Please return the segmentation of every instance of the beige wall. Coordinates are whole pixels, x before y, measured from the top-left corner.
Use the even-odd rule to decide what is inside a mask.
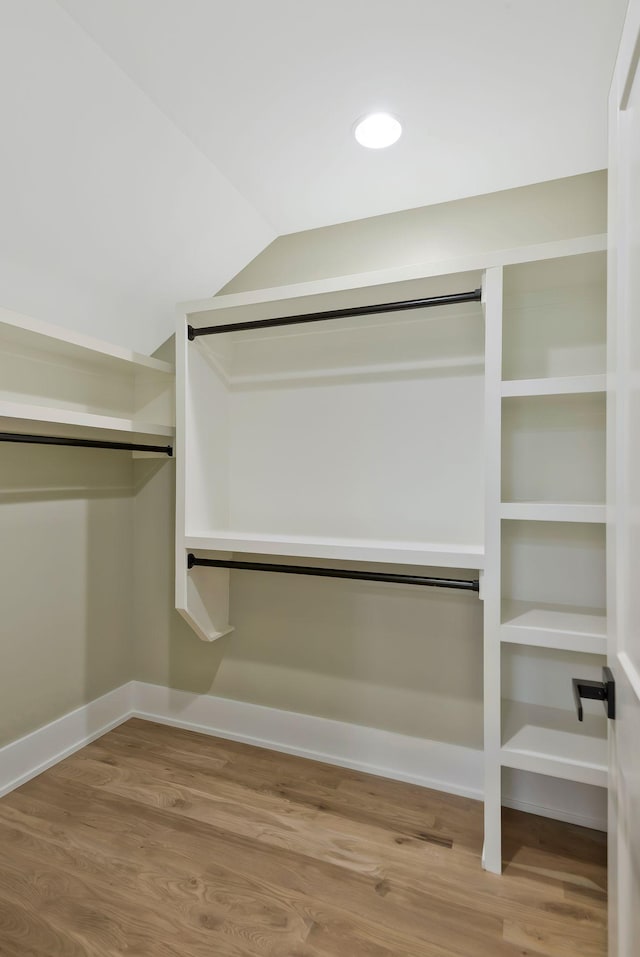
[[[142,483],[146,462],[135,464],[138,488],[135,500],[135,678],[190,691],[213,694],[473,746],[482,744],[482,608],[475,596],[321,580],[299,579],[245,572],[232,573],[231,618],[236,632],[209,646],[200,642],[173,609],[173,468],[161,469]],[[239,291],[513,246],[603,232],[606,228],[606,178],[603,172],[473,199],[280,237],[228,285],[224,291]]]
[[[131,459],[125,452],[1,445],[0,450],[0,651],[0,746],[36,728],[134,677],[146,681],[473,745],[479,744],[481,730],[481,605],[475,597],[453,593],[409,593],[388,587],[236,573],[232,582],[232,619],[237,631],[211,646],[200,642],[173,609],[173,462]],[[605,175],[601,173],[279,238],[226,287],[232,291],[342,274],[605,230]]]
[[[199,640],[173,608],[173,529],[158,517],[171,514],[175,472],[169,468],[158,471],[137,493],[135,502],[136,576],[135,599],[135,679],[185,690],[220,695],[245,701],[459,743],[480,746],[482,723],[482,608],[476,596],[464,593],[431,591],[339,581],[315,580],[244,572],[232,573],[231,610],[234,633],[210,645]],[[136,472],[143,473],[146,463],[136,463]]]
[[[606,231],[606,172],[594,173],[432,206],[405,211],[279,237],[230,282],[221,292],[237,292],[423,262],[432,262],[499,249],[600,233]]]
[[[0,747],[129,680],[131,673],[132,606],[132,461],[128,454],[96,450],[1,444],[0,449]],[[165,505],[165,523],[170,523],[168,501]]]

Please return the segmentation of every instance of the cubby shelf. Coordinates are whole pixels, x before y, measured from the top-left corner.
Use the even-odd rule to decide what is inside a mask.
[[[595,393],[602,393],[606,391],[606,374],[594,374],[592,375],[585,375],[524,379],[502,380],[502,397],[516,397]]]
[[[519,601],[503,601],[499,633],[501,642],[605,655],[607,650],[606,631],[606,615],[602,609],[587,609],[569,606]]]
[[[214,531],[200,535],[186,535],[184,542],[187,549],[246,553],[349,561],[359,561],[472,569],[482,569],[484,565],[484,548],[478,545],[414,542],[347,538],[327,538],[312,536],[274,535],[233,531]]]
[[[501,762],[503,766],[562,778],[567,780],[605,787],[607,783],[607,720],[605,715],[585,714],[583,722],[579,722],[575,712],[529,703],[510,701],[503,701],[503,712]]]
[[[594,523],[604,523],[606,519],[606,508],[604,504],[588,503],[523,502],[503,502],[500,506],[500,518],[505,519],[536,521]]]
[[[606,364],[606,244],[586,250],[576,242],[568,249],[487,272],[484,289],[487,333],[486,358],[487,507],[485,514],[486,563],[484,581],[485,609],[485,868],[501,873],[501,811],[505,768],[512,769],[509,780],[529,780],[517,772],[540,776],[538,787],[547,776],[570,782],[590,805],[603,807],[597,788],[607,787],[607,720],[601,707],[588,706],[582,724],[573,710],[572,676],[598,680],[607,654],[607,623],[605,606]],[[579,785],[596,786],[581,791]]]

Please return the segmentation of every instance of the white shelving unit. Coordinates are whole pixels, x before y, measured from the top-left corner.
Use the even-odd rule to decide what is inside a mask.
[[[174,368],[171,364],[0,308],[0,431],[27,434],[158,445],[172,444],[174,433]]]
[[[579,724],[574,709],[570,677],[599,678],[607,647],[605,600],[605,519],[606,259],[604,245],[587,253],[577,245],[557,254],[492,270],[488,280],[494,294],[487,298],[487,348],[493,359],[487,363],[487,474],[485,590],[485,868],[501,872],[502,768],[507,768],[599,787],[607,785],[607,721],[602,708],[585,710],[585,721]]]
[[[234,332],[231,327],[238,322],[472,291],[482,284],[480,269],[442,276],[354,285],[327,291],[328,284],[319,283],[266,292],[260,304],[252,295],[223,297],[185,306],[185,318],[178,328],[179,422],[178,460],[177,605],[200,637],[210,642],[228,633],[228,569],[187,568],[187,553],[208,556],[258,555],[330,563],[364,563],[433,576],[437,569],[460,570],[463,578],[474,578],[483,566],[482,402],[484,389],[484,334],[481,305],[477,301],[411,311],[332,320],[313,324]],[[186,326],[229,325],[230,332],[186,342]]]
[[[574,712],[569,676],[596,676],[605,653],[604,544],[605,236],[500,252],[478,258],[221,297],[184,305],[177,332],[177,452],[176,605],[201,640],[212,641],[229,633],[229,569],[186,566],[189,553],[208,559],[255,556],[354,567],[350,562],[426,574],[480,578],[485,627],[485,868],[501,871],[502,768],[566,779],[573,787],[606,785],[606,720],[588,706],[582,726]],[[453,293],[482,286],[482,303],[338,320],[306,326],[237,331],[232,326],[256,320]],[[187,326],[230,326],[226,333],[187,340]]]

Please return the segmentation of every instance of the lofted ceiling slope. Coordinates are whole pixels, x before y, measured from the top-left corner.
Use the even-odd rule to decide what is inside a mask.
[[[353,0],[134,0],[59,0],[67,10],[281,234],[593,171],[607,166],[606,101],[626,0]],[[350,133],[355,119],[374,108],[397,112],[406,129],[399,143],[387,151],[364,151]]]
[[[150,352],[173,331],[175,302],[210,295],[226,283],[278,235],[462,198],[599,169],[606,165],[606,97],[626,0],[322,0],[22,0],[0,0],[0,104],[3,120],[3,148],[0,159],[0,305]],[[406,129],[400,142],[388,151],[364,151],[350,135],[355,118],[378,107],[398,112]]]
[[[192,141],[113,62],[54,0],[0,0],[0,106],[3,140],[0,163],[0,305],[149,353],[174,331],[176,302],[218,289],[274,238],[274,230]]]

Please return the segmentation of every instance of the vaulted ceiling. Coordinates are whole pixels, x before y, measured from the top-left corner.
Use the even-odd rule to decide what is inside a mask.
[[[590,171],[606,166],[606,100],[626,0],[321,0],[134,0],[60,0],[65,7],[125,72],[225,175],[281,234]],[[356,118],[373,109],[389,109],[401,118],[406,132],[397,145],[387,151],[366,151],[357,145],[350,131]]]
[[[97,332],[151,349],[169,331],[174,301],[211,294],[279,234],[576,174],[606,167],[606,99],[627,0],[322,0],[0,0],[0,90],[5,148],[0,159],[0,303],[60,321],[54,302],[72,326],[86,324],[88,309]],[[402,139],[388,151],[365,151],[352,139],[352,122],[374,108],[395,112],[405,125]]]

